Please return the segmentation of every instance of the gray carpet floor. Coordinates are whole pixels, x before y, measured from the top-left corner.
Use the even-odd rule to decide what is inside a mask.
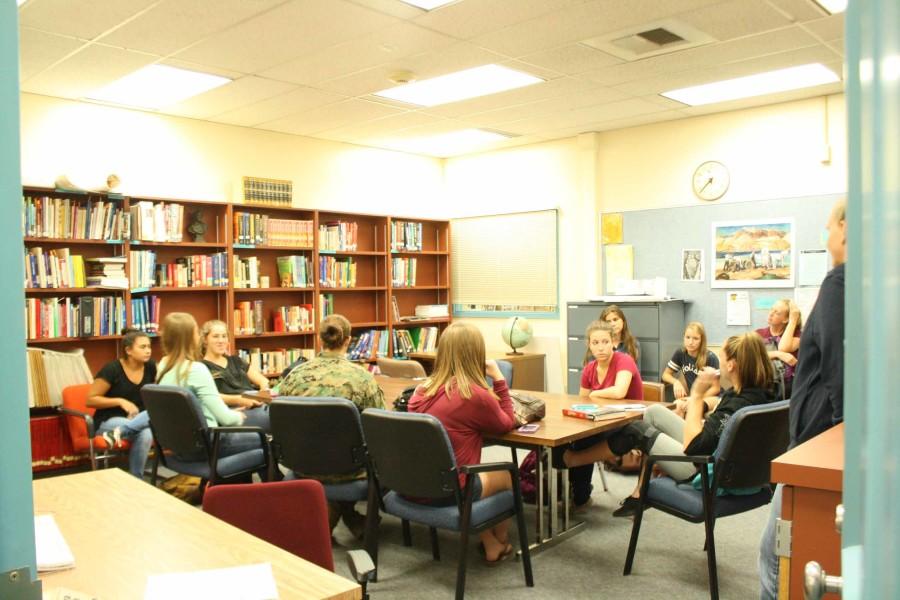
[[[679,600],[708,598],[708,581],[702,524],[691,524],[653,510],[645,514],[632,574],[626,577],[622,573],[632,523],[632,519],[612,517],[611,513],[633,488],[637,477],[606,473],[610,491],[603,491],[599,476],[595,470],[593,506],[576,516],[587,523],[582,532],[532,557],[535,588],[526,588],[521,562],[512,559],[495,566],[486,565],[475,547],[477,539],[470,539],[469,562],[466,590],[466,598],[514,599],[525,598],[543,599],[622,598]],[[433,561],[427,527],[412,525],[413,547],[403,547],[400,520],[385,514],[380,527],[379,580],[368,588],[372,598],[447,599],[454,595],[458,552],[458,538],[450,532],[440,532],[441,562]],[[757,510],[718,521],[716,527],[716,543],[721,599],[752,599],[758,597],[757,560],[758,541],[768,515],[768,506]],[[350,577],[346,562],[346,550],[362,547],[340,523],[335,531],[335,567],[339,574]],[[485,450],[485,460],[508,460],[509,450],[494,448]],[[526,523],[531,532],[534,525],[534,506],[527,506]],[[517,541],[514,525],[511,529],[514,545]]]

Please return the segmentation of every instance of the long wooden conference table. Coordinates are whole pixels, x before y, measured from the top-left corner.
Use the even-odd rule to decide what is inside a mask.
[[[535,541],[531,545],[533,551],[540,551],[578,532],[584,526],[583,522],[573,523],[570,517],[570,507],[568,491],[568,470],[554,468],[549,456],[552,449],[591,436],[620,429],[630,422],[642,419],[641,411],[630,411],[614,414],[603,420],[593,421],[564,416],[561,410],[577,403],[584,403],[586,399],[573,395],[528,391],[529,395],[543,399],[546,404],[546,417],[538,422],[539,430],[532,434],[524,434],[513,431],[499,437],[488,439],[486,443],[508,446],[513,449],[513,458],[517,448],[536,451],[538,455],[536,478],[537,484]],[[403,389],[422,381],[376,375],[376,379],[385,395],[386,403],[389,408]],[[638,403],[650,406],[653,402],[626,400],[611,401],[593,400],[589,402],[601,405],[605,404]],[[562,511],[556,501],[558,473],[562,484]],[[547,472],[546,481],[543,475],[545,455]],[[551,499],[545,507],[544,498]]]
[[[240,530],[117,469],[95,471],[33,481],[35,515],[52,514],[75,558],[75,568],[39,574],[45,592],[60,587],[107,599],[143,599],[148,575],[227,568],[269,562],[280,598],[304,598],[354,600],[361,598],[361,589],[357,584]]]

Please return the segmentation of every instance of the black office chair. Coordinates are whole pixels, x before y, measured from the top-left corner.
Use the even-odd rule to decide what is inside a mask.
[[[789,400],[747,407],[736,412],[729,420],[712,456],[685,456],[651,455],[645,460],[642,469],[643,484],[641,490],[639,507],[635,516],[623,575],[630,575],[644,510],[651,507],[693,523],[703,522],[705,526],[710,595],[713,600],[718,600],[718,586],[714,536],[714,526],[717,518],[745,512],[769,503],[773,494],[770,485],[770,462],[786,451],[789,442],[788,419]],[[698,465],[702,484],[702,490],[695,489],[691,483],[679,483],[668,477],[652,479],[649,475],[653,465],[659,462],[690,462]],[[717,495],[720,488],[725,490],[725,495]],[[714,466],[710,476],[708,465]]]
[[[175,386],[149,384],[141,388],[141,397],[150,417],[150,425],[157,448],[153,464],[151,484],[156,485],[160,461],[167,468],[176,472],[199,477],[213,485],[221,482],[249,476],[256,472],[261,473],[264,479],[271,479],[269,447],[264,431],[258,427],[208,427],[199,402],[190,390]],[[223,456],[220,448],[222,437],[233,433],[258,433],[261,447]]]
[[[269,406],[272,438],[271,444],[274,460],[292,471],[286,478],[344,475],[351,475],[368,469],[368,456],[360,419],[359,411],[354,403],[343,398],[321,397],[280,397]],[[367,500],[368,493],[368,483],[366,478],[339,483],[324,483],[325,495],[330,502]]]
[[[432,415],[368,409],[361,416],[371,461],[372,484],[369,491],[369,514],[377,512],[379,504],[379,488],[391,489],[383,498],[384,511],[407,521],[422,523],[430,528],[433,558],[438,561],[440,556],[436,529],[440,528],[460,532],[460,547],[456,591],[456,599],[461,600],[464,596],[469,532],[479,533],[513,516],[516,518],[526,584],[529,588],[534,586],[520,491],[517,463],[508,462],[458,466],[448,437],[441,423]],[[507,470],[512,477],[513,489],[473,502],[471,480],[482,472]],[[377,520],[372,520],[372,536],[367,536],[367,548],[377,567]],[[409,501],[407,497],[453,501],[451,506],[430,505]],[[466,477],[465,495],[461,492],[458,476],[462,472]],[[409,546],[408,527],[404,526],[404,542]]]

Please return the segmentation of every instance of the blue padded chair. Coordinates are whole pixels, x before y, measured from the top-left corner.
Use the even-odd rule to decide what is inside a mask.
[[[256,472],[263,473],[268,479],[270,474],[269,445],[264,431],[258,427],[241,426],[233,427],[208,427],[199,401],[189,389],[175,386],[148,384],[141,388],[141,397],[150,417],[150,425],[157,448],[152,469],[152,484],[156,486],[158,469],[160,462],[167,468],[179,473],[200,477],[211,485],[224,481],[249,476]],[[260,438],[260,447],[221,457],[220,445],[222,437],[231,433],[257,433]]]
[[[368,456],[362,430],[359,411],[354,403],[346,399],[333,397],[280,397],[269,406],[271,424],[272,450],[276,461],[292,471],[286,478],[290,479],[300,476],[346,475],[368,470]],[[330,501],[366,501],[368,494],[368,486],[366,478],[335,484],[324,484],[326,498]]]
[[[789,400],[742,408],[730,418],[712,456],[684,456],[650,455],[644,462],[642,469],[642,484],[639,507],[635,516],[623,575],[630,575],[644,510],[651,507],[693,523],[703,522],[705,526],[710,595],[713,600],[718,600],[718,588],[714,536],[715,519],[748,511],[769,503],[772,495],[770,484],[770,462],[786,451],[789,442],[788,419]],[[652,465],[658,462],[690,462],[699,465],[702,487],[699,491],[690,482],[679,483],[668,477],[653,479],[649,476]],[[743,495],[716,494],[720,488],[745,490]],[[708,475],[708,465],[713,465],[712,475]],[[760,488],[757,493],[746,493],[754,488]]]
[[[369,498],[369,514],[375,514],[378,509],[378,488],[391,489],[383,498],[384,511],[407,521],[422,523],[430,528],[433,556],[436,561],[440,558],[437,535],[437,528],[460,532],[460,547],[456,591],[457,600],[464,598],[469,533],[484,531],[511,517],[516,516],[526,586],[534,586],[519,484],[518,467],[515,462],[488,463],[477,465],[457,465],[449,439],[440,421],[431,415],[368,409],[361,416],[369,451],[373,475]],[[471,482],[480,472],[509,471],[514,488],[473,503]],[[377,520],[372,519],[372,535],[367,537],[367,548],[377,567]],[[408,497],[437,500],[433,505],[410,501]],[[465,494],[460,489],[458,474],[464,474],[466,478]],[[408,529],[404,528],[404,541],[409,546]]]
[[[495,361],[499,369],[503,375],[509,387],[512,388],[513,364],[509,361],[500,359]],[[493,386],[493,381],[490,377],[486,377],[489,386]]]

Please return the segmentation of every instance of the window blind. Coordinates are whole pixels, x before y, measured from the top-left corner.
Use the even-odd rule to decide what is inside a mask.
[[[556,209],[499,215],[460,218],[452,220],[451,233],[452,294],[453,314],[460,316],[486,316],[495,317],[513,315],[553,318],[558,317],[558,215]]]

